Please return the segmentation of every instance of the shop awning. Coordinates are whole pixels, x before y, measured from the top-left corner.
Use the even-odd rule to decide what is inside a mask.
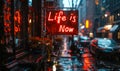
[[[119,25],[114,25],[110,30],[110,32],[115,32],[119,27]]]
[[[104,27],[99,27],[97,30],[97,32],[102,32],[103,29],[104,31]]]
[[[97,32],[103,32],[110,31],[110,30],[112,27],[112,25],[106,25],[102,27],[99,27],[97,30]]]

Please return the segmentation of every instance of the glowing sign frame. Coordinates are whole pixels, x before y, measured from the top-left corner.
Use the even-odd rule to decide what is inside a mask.
[[[74,35],[78,34],[78,10],[70,10],[66,11],[62,10],[55,10],[53,9],[51,10],[52,9],[46,11],[46,29],[48,34],[59,35],[59,34],[62,35]]]

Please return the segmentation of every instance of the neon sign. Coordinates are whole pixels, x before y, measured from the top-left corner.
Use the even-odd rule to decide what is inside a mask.
[[[4,31],[7,36],[9,34],[10,36],[11,32],[11,19],[10,21],[11,15],[11,6],[10,8],[11,4],[9,0],[6,0],[4,6]]]
[[[15,11],[14,19],[16,23],[17,21],[19,25],[21,22],[21,18],[20,11]]]
[[[64,25],[60,25],[59,30],[59,32],[73,32],[74,28],[67,27]]]
[[[60,23],[60,21],[67,21],[67,17],[64,15],[62,14],[64,14],[63,11],[59,11],[57,14],[56,12],[54,18],[51,18],[51,13],[53,12],[49,12],[48,19],[48,21],[54,21],[54,20],[58,22],[56,23]],[[69,21],[74,22],[72,23],[76,22],[76,18],[77,16],[71,13],[70,16]]]
[[[76,10],[65,11],[59,10],[50,10],[46,11],[46,25],[47,33],[52,34],[62,34],[73,35],[78,33],[78,11]]]
[[[21,31],[21,27],[20,29],[21,23],[21,15],[19,10],[16,10],[14,16],[14,33],[15,35]]]

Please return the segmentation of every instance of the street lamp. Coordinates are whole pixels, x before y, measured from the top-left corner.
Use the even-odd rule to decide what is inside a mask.
[[[105,17],[108,17],[108,14],[104,14]]]
[[[104,14],[105,20],[105,24],[108,24],[109,21],[108,16],[110,16],[106,13]]]

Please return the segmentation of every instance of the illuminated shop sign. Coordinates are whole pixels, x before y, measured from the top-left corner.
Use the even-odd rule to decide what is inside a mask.
[[[47,33],[52,34],[62,34],[73,35],[78,33],[78,11],[76,10],[67,11],[57,10],[50,10],[46,11],[46,25]]]
[[[21,15],[19,10],[17,10],[15,11],[14,20],[14,33],[16,36],[16,33],[20,32],[21,28],[20,30],[21,22]]]

